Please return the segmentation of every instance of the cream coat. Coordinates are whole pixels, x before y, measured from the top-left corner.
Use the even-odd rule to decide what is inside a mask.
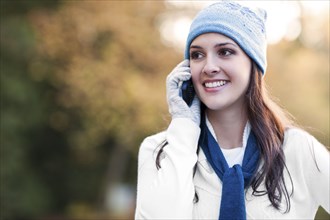
[[[218,219],[220,203],[222,184],[208,162],[202,150],[197,155],[196,151],[200,130],[198,126],[188,119],[174,119],[167,130],[147,138],[142,143],[139,151],[137,201],[135,219]],[[284,148],[286,164],[292,178],[294,190],[291,200],[291,211],[284,214],[271,206],[267,196],[251,196],[251,187],[246,194],[246,203],[247,219],[313,219],[320,204],[328,212],[330,211],[329,198],[329,151],[313,137],[306,132],[299,129],[290,129],[285,133]],[[161,159],[161,169],[157,170],[155,160],[160,145],[166,138],[168,142]],[[292,190],[288,174],[285,170],[285,181],[289,191]],[[195,191],[198,195],[199,201],[194,203]],[[193,177],[193,168],[197,162],[197,169]]]

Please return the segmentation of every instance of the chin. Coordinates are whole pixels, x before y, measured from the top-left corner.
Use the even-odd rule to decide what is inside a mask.
[[[214,111],[221,110],[225,108],[225,105],[220,103],[212,102],[203,102],[207,109],[213,110]]]

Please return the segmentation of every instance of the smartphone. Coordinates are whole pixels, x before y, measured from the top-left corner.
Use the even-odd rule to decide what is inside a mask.
[[[182,97],[185,102],[186,102],[188,106],[191,106],[192,103],[195,95],[195,93],[193,85],[191,78],[190,80],[184,81],[182,84],[181,90],[182,94]]]

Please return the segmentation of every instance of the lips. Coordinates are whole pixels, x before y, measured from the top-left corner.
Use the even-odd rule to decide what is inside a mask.
[[[207,88],[215,88],[220,87],[225,85],[230,81],[226,80],[219,80],[215,81],[205,82],[203,85]]]

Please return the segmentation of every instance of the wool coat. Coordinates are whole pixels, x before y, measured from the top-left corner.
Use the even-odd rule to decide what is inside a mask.
[[[221,200],[222,183],[207,160],[202,150],[196,153],[201,128],[188,119],[178,118],[172,120],[167,130],[148,137],[144,140],[140,147],[138,161],[138,177],[135,219],[218,219]],[[320,205],[329,213],[330,209],[329,200],[329,179],[329,162],[330,158],[328,150],[310,134],[298,128],[286,129],[283,146],[286,162],[287,170],[283,170],[286,187],[291,194],[290,201],[291,207],[289,212],[285,213],[286,204],[284,198],[282,202],[282,210],[277,210],[272,206],[267,196],[253,196],[251,187],[248,188],[245,197],[247,219],[313,219]],[[155,162],[161,144],[166,139],[168,144],[163,150],[160,160],[161,169],[157,169]],[[196,203],[195,193],[199,197]],[[193,172],[196,163],[196,173]],[[263,190],[263,185],[258,189]]]

